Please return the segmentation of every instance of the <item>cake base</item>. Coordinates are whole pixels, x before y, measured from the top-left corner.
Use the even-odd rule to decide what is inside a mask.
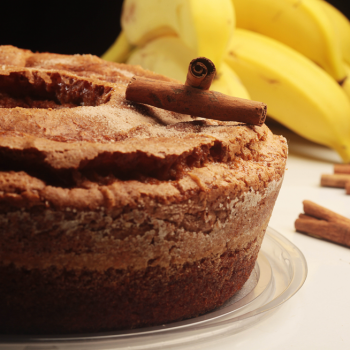
[[[159,324],[184,319],[184,314],[189,318],[205,313],[221,305],[244,285],[254,267],[258,252],[257,246],[253,244],[245,250],[227,252],[214,259],[206,259],[181,266],[171,266],[167,269],[156,266],[135,273],[111,269],[103,273],[83,271],[79,273],[74,271],[58,271],[54,267],[45,271],[18,269],[14,267],[0,267],[0,273],[3,281],[0,294],[0,334],[47,334],[78,333],[126,329]],[[247,260],[247,250],[251,250]]]

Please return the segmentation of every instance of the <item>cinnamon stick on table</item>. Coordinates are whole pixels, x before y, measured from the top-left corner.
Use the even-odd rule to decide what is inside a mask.
[[[334,164],[334,174],[349,174],[350,176],[350,164]]]
[[[345,188],[346,190],[346,194],[350,195],[350,182],[349,180],[346,184]]]
[[[336,213],[313,202],[308,200],[303,201],[305,214],[300,214],[298,219],[295,222],[295,227],[297,231],[321,238],[350,247],[350,219]]]
[[[193,72],[188,73],[189,78],[186,81],[186,85],[155,80],[143,77],[134,76],[129,83],[126,90],[126,99],[135,102],[147,104],[167,110],[193,116],[224,121],[234,121],[261,126],[265,121],[267,108],[265,103],[248,100],[236,97],[232,97],[218,92],[205,90],[208,86],[210,80],[209,87],[214,75],[209,71],[204,74],[204,78],[200,71],[203,66],[198,66],[197,61],[193,60],[190,64],[189,70],[193,71],[191,65],[196,64],[194,71],[199,71],[199,78],[194,76]],[[202,81],[196,82],[196,78]]]
[[[321,179],[321,186],[331,187],[344,188],[345,188],[346,184],[346,183],[350,181],[350,174],[336,173],[338,174],[322,174]]]

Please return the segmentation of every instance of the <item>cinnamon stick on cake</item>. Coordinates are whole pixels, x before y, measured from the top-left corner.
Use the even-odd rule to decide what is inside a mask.
[[[222,121],[237,121],[260,126],[265,122],[266,118],[267,107],[265,103],[229,96],[213,91],[208,91],[211,82],[215,75],[215,67],[211,61],[205,58],[201,57],[191,61],[185,85],[166,82],[156,82],[152,79],[141,77],[133,77],[126,89],[126,99],[139,103],[143,103],[171,111],[209,119],[216,119]]]

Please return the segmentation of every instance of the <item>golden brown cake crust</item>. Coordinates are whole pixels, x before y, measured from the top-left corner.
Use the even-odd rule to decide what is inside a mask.
[[[261,127],[196,118],[126,101],[124,97],[126,85],[132,75],[137,74],[164,80],[168,79],[136,67],[106,62],[92,55],[74,56],[35,53],[4,45],[0,50],[0,177],[0,307],[0,333],[67,332],[99,331],[164,323],[198,315],[220,305],[245,283],[253,267],[282,181],[287,154],[285,138],[273,135],[265,125]]]
[[[83,77],[91,78],[107,82],[122,84],[126,85],[133,75],[138,75],[165,81],[173,81],[175,80],[143,69],[139,66],[132,66],[104,61],[97,57],[92,55],[66,55],[50,53],[34,53],[29,50],[20,49],[10,45],[4,45],[0,47],[0,64],[10,66],[33,68],[64,71]]]

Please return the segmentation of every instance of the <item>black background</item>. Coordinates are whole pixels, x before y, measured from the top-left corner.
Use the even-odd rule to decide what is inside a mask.
[[[87,1],[53,1],[47,0],[46,2],[34,1],[19,2],[15,1],[9,2],[2,1],[0,9],[1,16],[0,25],[0,45],[9,44],[19,47],[41,52],[51,52],[67,54],[84,53],[91,53],[99,56],[103,54],[115,40],[120,31],[120,16],[123,0]],[[350,18],[349,0],[330,0],[330,2]]]

